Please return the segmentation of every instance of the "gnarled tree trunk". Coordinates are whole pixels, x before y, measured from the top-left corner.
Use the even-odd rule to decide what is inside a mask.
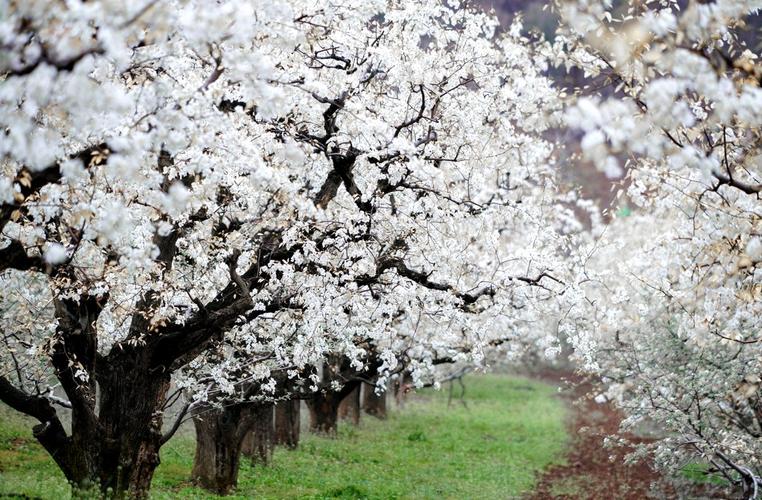
[[[293,450],[298,447],[300,431],[300,415],[301,401],[297,399],[279,402],[275,406],[275,412],[274,416],[275,420],[274,431],[275,431],[274,440],[276,445],[281,445]]]
[[[221,409],[208,406],[198,406],[193,411],[193,419],[196,431],[197,444],[192,473],[192,480],[207,490],[223,495],[229,493],[236,487],[242,449],[244,439],[256,421],[255,407],[250,404],[234,404]]]
[[[339,417],[344,420],[348,420],[355,425],[358,425],[360,421],[360,391],[362,385],[358,384],[341,402],[339,406]]]
[[[243,454],[251,459],[253,464],[267,465],[271,460],[275,442],[274,439],[274,425],[273,404],[263,404],[254,406],[254,422],[249,432],[244,439],[242,450]]]
[[[54,344],[51,359],[70,402],[72,411],[71,434],[67,435],[53,408],[38,398],[27,396],[26,401],[17,399],[19,394],[3,384],[0,388],[4,401],[9,396],[12,406],[35,416],[42,423],[34,428],[34,434],[54,459],[72,486],[75,495],[92,494],[110,498],[147,498],[153,474],[159,463],[159,449],[163,442],[161,431],[163,419],[163,409],[170,384],[170,375],[166,372],[151,373],[148,357],[126,348],[107,362],[97,362],[95,338],[83,329],[67,335],[66,342]],[[68,363],[70,351],[80,353],[79,359],[89,374],[84,381],[73,373],[74,365]],[[76,306],[66,305],[74,311],[88,306],[84,300]],[[60,320],[58,328],[72,328]],[[100,390],[100,399],[96,397],[96,379]]]
[[[358,380],[352,380],[345,383],[343,387],[338,391],[321,391],[314,394],[311,399],[306,400],[310,413],[310,430],[315,433],[330,435],[335,435],[337,431],[337,426],[339,406],[342,400],[359,386],[361,382]]]
[[[335,435],[337,431],[338,409],[341,399],[339,393],[327,391],[328,392],[317,392],[312,398],[307,400],[307,404],[310,416],[310,431],[314,433],[329,435]]]
[[[105,373],[99,379],[101,390],[98,418],[102,435],[94,437],[100,441],[98,472],[101,491],[111,492],[108,496],[135,498],[147,498],[154,472],[159,463],[159,451],[162,441],[163,408],[170,385],[170,375],[160,373],[150,374],[149,370],[135,369],[132,363],[116,363],[110,365]]]
[[[387,415],[387,408],[386,404],[387,396],[387,392],[385,391],[379,394],[376,393],[376,386],[373,384],[363,383],[363,410],[368,414],[381,419],[385,419]]]

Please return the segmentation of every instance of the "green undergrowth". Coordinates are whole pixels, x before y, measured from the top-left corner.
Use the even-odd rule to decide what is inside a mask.
[[[725,486],[730,485],[728,481],[723,475],[718,472],[713,472],[707,464],[695,462],[685,465],[681,470],[682,476],[687,479],[695,483],[702,484],[710,484],[716,486]]]
[[[401,410],[394,409],[384,422],[365,416],[359,427],[341,424],[338,439],[331,439],[304,434],[298,451],[277,449],[271,467],[253,467],[245,460],[240,472],[238,490],[231,498],[389,499],[406,498],[511,498],[530,491],[540,470],[561,461],[568,438],[564,427],[565,409],[552,387],[527,379],[497,375],[466,376],[465,404],[455,398],[448,407],[448,391],[424,390],[412,397]],[[60,500],[69,497],[68,485],[52,461],[31,436],[29,421],[11,415],[6,407],[0,414],[0,498],[12,495]],[[188,483],[192,463],[194,444],[192,432],[186,430],[162,448],[162,461],[154,478],[152,496],[158,499],[184,498],[201,499],[214,497]]]

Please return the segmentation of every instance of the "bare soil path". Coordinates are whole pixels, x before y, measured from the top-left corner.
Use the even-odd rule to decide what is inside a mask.
[[[539,378],[561,388],[560,397],[566,400],[570,410],[569,428],[572,438],[566,458],[566,464],[553,467],[542,475],[534,492],[528,496],[528,500],[560,499],[621,500],[637,500],[649,498],[723,498],[699,485],[681,485],[679,493],[671,482],[667,481],[646,461],[627,466],[623,459],[628,450],[604,448],[603,441],[605,436],[619,435],[619,424],[624,416],[609,403],[599,404],[594,401],[595,392],[592,384],[571,373],[550,371],[540,374]],[[648,438],[625,435],[631,442],[647,442]]]

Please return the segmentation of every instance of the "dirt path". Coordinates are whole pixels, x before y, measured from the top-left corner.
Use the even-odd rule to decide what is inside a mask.
[[[592,400],[595,394],[593,385],[580,377],[569,373],[546,372],[540,378],[561,388],[560,397],[565,399],[571,411],[571,417],[568,423],[572,439],[566,459],[566,464],[554,467],[544,473],[528,500],[553,499],[596,499],[638,500],[648,498],[719,498],[698,485],[681,486],[679,492],[646,462],[626,466],[623,460],[626,450],[603,448],[603,437],[618,434],[618,426],[624,416],[609,403],[600,404]],[[631,442],[648,442],[647,438],[625,435]]]
[[[642,461],[632,465],[625,464],[623,459],[628,450],[604,448],[603,440],[606,436],[621,435],[631,442],[639,443],[648,442],[650,438],[619,434],[619,425],[624,415],[608,403],[600,404],[594,401],[595,391],[592,383],[573,373],[548,371],[534,376],[561,388],[560,396],[568,403],[572,415],[567,424],[572,438],[566,458],[566,464],[551,468],[541,476],[533,493],[526,500],[563,499],[605,500],[678,499],[702,500],[732,498],[725,489],[705,483],[701,484],[679,478],[667,479],[653,469],[650,463]]]
[[[567,401],[572,414],[568,423],[573,440],[567,455],[567,464],[551,468],[541,478],[535,491],[529,498],[533,500],[556,498],[583,499],[613,499],[631,500],[647,498],[652,482],[659,480],[659,475],[644,463],[628,466],[623,464],[622,451],[603,448],[603,438],[608,435],[616,434],[622,417],[611,405],[596,403],[593,399],[593,386],[574,374],[549,372],[542,374],[541,378],[562,388],[561,397]],[[614,462],[609,458],[615,456]]]

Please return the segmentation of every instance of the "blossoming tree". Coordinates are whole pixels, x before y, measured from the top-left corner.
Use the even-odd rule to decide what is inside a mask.
[[[372,360],[381,375],[403,362],[422,377],[439,358],[478,363],[491,348],[516,346],[522,337],[544,339],[552,300],[567,282],[560,258],[568,252],[568,235],[579,229],[570,210],[559,205],[550,145],[539,136],[558,108],[554,93],[540,73],[542,61],[515,32],[494,37],[495,20],[471,10],[430,1],[218,1],[147,1],[135,6],[114,2],[55,4],[39,0],[7,5],[2,22],[0,121],[5,133],[0,149],[1,304],[0,400],[40,421],[33,432],[76,488],[96,487],[116,496],[146,496],[161,446],[173,433],[161,433],[172,384],[193,393],[193,403],[204,404],[255,389],[254,400],[277,399],[277,378],[316,375],[327,358],[340,357],[361,372]],[[60,411],[71,412],[71,431],[63,426]],[[320,390],[314,377],[307,390]]]
[[[608,2],[588,1],[558,3],[566,25],[557,42],[562,48],[562,61],[608,82],[616,89],[605,98],[584,95],[566,115],[570,125],[582,131],[583,153],[613,178],[625,174],[621,201],[635,206],[635,215],[617,218],[590,250],[590,259],[582,262],[580,283],[591,304],[590,325],[575,338],[586,365],[612,383],[609,393],[630,415],[624,423],[627,428],[650,418],[666,426],[669,436],[653,445],[659,465],[679,467],[692,460],[703,459],[744,489],[750,499],[760,486],[762,421],[760,383],[760,345],[762,273],[762,171],[759,148],[762,120],[761,72],[754,46],[744,44],[744,22],[759,11],[759,2],[723,0],[707,3],[691,2],[681,11],[679,2],[632,2],[613,15]]]

